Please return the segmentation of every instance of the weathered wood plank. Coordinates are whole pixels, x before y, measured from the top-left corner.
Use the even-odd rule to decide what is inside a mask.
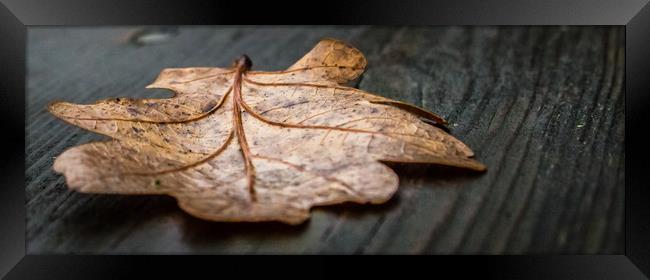
[[[360,27],[185,27],[161,31],[160,43],[137,45],[130,39],[141,29],[134,27],[104,28],[30,28],[28,35],[28,86],[26,118],[26,166],[27,248],[30,253],[418,253],[466,254],[583,253],[619,254],[623,252],[624,116],[623,69],[624,65],[623,28],[613,27]],[[67,190],[63,179],[51,170],[53,158],[69,147],[102,138],[58,121],[44,110],[47,103],[57,99],[85,103],[112,96],[167,96],[164,90],[144,90],[163,67],[224,66],[244,52],[253,59],[255,69],[282,69],[293,63],[323,37],[341,38],[362,50],[369,60],[369,68],[356,84],[362,89],[419,105],[447,117],[452,133],[473,148],[480,160],[488,165],[489,171],[481,176],[434,166],[394,165],[400,177],[400,189],[396,197],[384,205],[346,205],[314,209],[311,221],[295,227],[272,223],[258,224],[213,223],[194,218],[179,210],[173,198],[161,196],[84,195]]]

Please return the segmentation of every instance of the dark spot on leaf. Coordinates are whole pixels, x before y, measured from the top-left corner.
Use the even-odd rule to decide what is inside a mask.
[[[206,113],[212,110],[217,104],[217,102],[213,100],[212,100],[204,106],[201,110],[204,113]]]
[[[141,113],[135,108],[133,107],[128,107],[126,110],[132,115],[137,115]]]

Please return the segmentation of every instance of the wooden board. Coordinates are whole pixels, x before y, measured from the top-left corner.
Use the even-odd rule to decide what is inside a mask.
[[[132,27],[96,28],[28,28],[28,85],[26,117],[26,168],[27,248],[29,253],[350,253],[512,254],[549,253],[578,254],[623,254],[624,181],[624,30],[618,27],[217,27],[145,28]],[[240,54],[249,54],[256,70],[273,70],[287,68],[323,37],[341,38],[360,49],[368,58],[369,68],[356,84],[364,90],[419,105],[447,118],[451,133],[469,145],[490,170],[481,176],[434,166],[395,165],[401,181],[399,193],[385,205],[344,205],[314,209],[311,221],[296,227],[277,223],[247,224],[216,223],[200,220],[181,211],[172,197],[157,196],[88,195],[67,190],[63,177],[51,171],[53,159],[68,147],[103,138],[62,122],[47,113],[44,106],[55,99],[87,104],[106,97],[169,97],[168,91],[143,89],[165,67],[227,66]]]

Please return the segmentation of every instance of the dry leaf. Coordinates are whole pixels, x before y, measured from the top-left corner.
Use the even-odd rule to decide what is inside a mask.
[[[485,166],[472,159],[473,152],[461,142],[428,122],[445,123],[442,118],[417,107],[344,86],[363,72],[367,63],[360,51],[340,41],[327,39],[321,41],[306,55],[286,70],[274,72],[250,71],[251,62],[245,55],[228,68],[184,68],[164,69],[154,83],[146,87],[170,89],[176,93],[172,98],[135,100],[126,98],[107,99],[88,105],[59,102],[51,104],[48,109],[51,113],[69,123],[110,137],[115,140],[90,143],[70,148],[59,156],[54,163],[55,171],[65,174],[69,188],[86,193],[145,194],[166,194],[177,198],[180,207],[194,216],[215,221],[280,221],[291,224],[301,223],[309,217],[311,206],[336,204],[348,201],[360,203],[384,203],[394,194],[398,186],[398,176],[382,162],[432,163],[482,171]]]

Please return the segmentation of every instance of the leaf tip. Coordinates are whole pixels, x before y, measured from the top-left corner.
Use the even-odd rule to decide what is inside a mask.
[[[59,116],[59,108],[61,103],[64,103],[61,101],[55,100],[57,101],[52,101],[47,104],[46,106],[46,110],[50,113],[56,116]]]
[[[474,159],[469,158],[471,162],[467,167],[470,169],[478,172],[483,173],[487,171],[487,166],[480,162]]]

